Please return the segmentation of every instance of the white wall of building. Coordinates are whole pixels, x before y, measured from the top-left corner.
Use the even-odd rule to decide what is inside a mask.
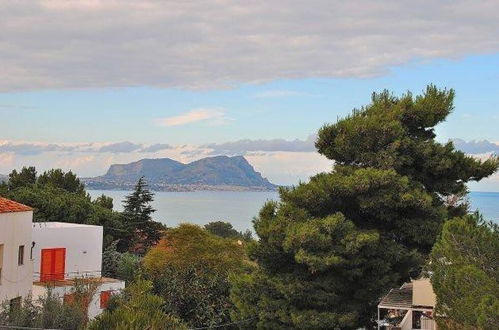
[[[33,277],[33,263],[30,259],[30,253],[32,242],[32,221],[33,211],[27,211],[25,212],[18,212],[0,213],[0,245],[3,245],[2,271],[0,289],[0,302],[18,297],[26,297],[31,292]],[[20,245],[24,245],[24,265],[18,265],[18,254]]]
[[[35,242],[33,253],[35,279],[38,280],[40,271],[41,253],[41,249],[54,248],[66,248],[66,257],[65,268],[66,278],[89,277],[100,277],[102,258],[103,228],[99,226],[76,224],[53,222],[47,223],[33,223],[32,228],[33,241]]]
[[[90,320],[101,314],[103,310],[100,306],[100,293],[103,291],[111,291],[114,293],[118,293],[125,288],[125,281],[116,280],[104,279],[96,289],[91,301],[88,307],[88,316]],[[52,288],[52,293],[57,296],[62,300],[65,294],[71,294],[74,289],[70,284],[66,286],[57,286]],[[44,297],[47,293],[47,287],[42,284],[38,283],[33,285],[33,297],[35,300],[41,297]]]

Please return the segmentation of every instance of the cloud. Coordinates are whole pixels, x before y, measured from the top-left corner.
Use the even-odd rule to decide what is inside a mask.
[[[190,111],[184,114],[176,116],[164,118],[160,118],[156,120],[158,125],[170,127],[171,126],[179,126],[189,124],[196,122],[206,122],[210,124],[223,124],[229,119],[225,117],[225,112],[223,109],[213,108],[198,108]]]
[[[152,153],[163,150],[173,148],[172,146],[168,144],[164,144],[158,143],[159,144],[154,144],[143,148],[139,151],[141,152],[146,153]]]
[[[391,67],[417,60],[460,57],[499,51],[499,2],[493,0],[419,1],[320,0],[300,1],[279,0],[273,1],[258,0],[245,2],[204,0],[193,1],[119,0],[38,0],[26,1],[4,0],[0,9],[2,39],[0,91],[44,89],[148,86],[191,89],[231,87],[241,83],[260,83],[279,79],[369,77],[386,74]]]
[[[254,167],[272,182],[286,185],[295,184],[300,180],[305,180],[316,173],[330,170],[333,163],[329,160],[315,151],[314,144],[315,136],[311,135],[307,139],[286,140],[282,139],[260,140],[242,140],[218,144],[196,145],[180,145],[172,146],[164,143],[152,144],[133,143],[128,141],[113,143],[52,143],[0,140],[0,174],[8,174],[12,169],[32,165],[40,172],[53,168],[61,168],[65,170],[72,170],[80,176],[87,177],[103,175],[111,164],[133,162],[145,157],[152,158],[159,158],[168,157],[186,163],[216,154],[235,155],[243,154]],[[498,145],[487,141],[467,141],[455,139],[457,146],[477,158],[487,159]],[[499,173],[490,178],[470,185],[472,190],[499,191]]]
[[[137,151],[142,148],[142,144],[136,144],[131,142],[125,141],[124,142],[114,143],[103,146],[97,151],[102,152],[121,153]]]
[[[8,152],[23,155],[32,155],[39,154],[43,152],[62,151],[66,151],[66,152],[75,150],[76,146],[60,145],[56,144],[36,143],[15,143],[7,141],[0,141],[0,153],[6,153]]]
[[[467,141],[460,139],[453,139],[452,141],[455,147],[460,150],[466,153],[471,154],[497,153],[499,154],[499,144],[494,143],[487,140],[478,140]]]
[[[311,94],[298,91],[286,90],[270,90],[266,91],[260,92],[254,95],[255,98],[279,98],[283,97],[302,96],[311,96],[309,95]]]
[[[146,145],[134,143],[127,141],[112,143],[90,143],[62,144],[38,142],[26,142],[4,141],[0,140],[0,153],[10,153],[22,155],[38,155],[42,153],[54,152],[67,153],[126,153],[138,151],[139,152],[155,152],[170,148],[172,148],[169,144],[160,144]]]
[[[249,152],[261,151],[266,152],[274,152],[278,151],[289,152],[314,152],[316,151],[314,143],[316,138],[316,135],[311,135],[305,140],[301,140],[297,139],[293,140],[276,139],[264,140],[254,140],[246,139],[237,141],[218,144],[208,144],[200,147],[210,149],[212,154],[245,154]]]

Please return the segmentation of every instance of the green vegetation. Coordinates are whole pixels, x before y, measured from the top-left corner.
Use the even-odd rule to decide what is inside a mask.
[[[244,232],[240,232],[233,228],[232,224],[228,222],[218,221],[207,223],[204,227],[207,231],[215,235],[219,236],[223,238],[228,238],[237,239],[245,241],[249,241],[253,238],[250,229]]]
[[[453,219],[445,224],[441,236],[434,246],[431,256],[429,268],[432,273],[431,279],[437,298],[437,315],[444,316],[438,319],[439,328],[446,329],[495,329],[499,323],[499,227],[494,224],[484,222],[479,215],[475,214]]]
[[[123,226],[127,235],[121,242],[121,249],[128,250],[142,254],[146,252],[149,247],[155,244],[159,241],[164,226],[157,222],[153,221],[151,216],[155,211],[150,204],[153,200],[154,194],[148,188],[144,178],[142,176],[138,181],[133,192],[124,199]]]
[[[153,196],[149,191],[144,180],[140,178],[135,190],[125,201],[125,211],[121,213],[112,210],[113,204],[112,198],[103,195],[92,201],[90,197],[86,192],[82,183],[71,171],[65,172],[59,169],[49,170],[38,176],[35,167],[23,167],[21,171],[13,170],[9,176],[9,182],[0,185],[0,195],[30,206],[34,208],[34,222],[64,222],[97,225],[103,226],[104,232],[104,247],[107,248],[113,241],[119,241],[118,248],[119,252],[125,252],[138,246],[147,248],[158,240],[164,228],[162,224],[152,221],[151,215],[154,211],[150,205]]]
[[[128,329],[139,330],[145,329],[154,330],[182,330],[187,328],[179,319],[167,314],[163,310],[164,301],[159,297],[152,293],[153,286],[151,282],[145,280],[139,279],[135,282],[126,288],[122,295],[113,301],[117,306],[114,310],[109,310],[99,316],[89,325],[88,329],[93,330],[106,330],[110,329],[123,330],[130,330]]]
[[[177,316],[192,327],[212,326],[230,322],[230,314],[233,308],[229,298],[230,291],[229,274],[241,272],[245,266],[243,247],[233,239],[226,239],[213,235],[199,226],[188,224],[183,224],[178,227],[167,230],[158,245],[152,248],[144,258],[145,273],[153,281],[156,293],[164,299],[165,303],[164,309],[169,313]]]
[[[331,172],[315,175],[309,182],[280,190],[280,202],[267,202],[253,222],[258,241],[252,240],[250,232],[240,233],[230,223],[219,221],[209,223],[204,228],[188,223],[169,229],[153,221],[152,194],[141,177],[134,190],[125,200],[123,213],[113,212],[113,199],[103,195],[92,202],[74,173],[52,170],[38,176],[32,167],[12,172],[7,183],[0,186],[0,194],[35,207],[35,221],[65,221],[103,225],[106,237],[103,265],[104,275],[126,280],[128,288],[112,300],[107,311],[90,324],[90,329],[181,329],[226,326],[251,329],[353,329],[373,326],[377,301],[391,288],[420,275],[426,263],[438,298],[437,315],[442,329],[493,329],[499,322],[499,241],[498,226],[486,223],[477,215],[468,215],[466,182],[479,180],[494,173],[499,167],[497,156],[481,162],[454,149],[453,143],[441,144],[435,141],[435,126],[444,121],[453,109],[454,92],[429,86],[422,95],[414,96],[409,93],[396,97],[387,92],[373,95],[371,103],[347,117],[320,129],[316,143],[317,150],[337,164]],[[26,304],[26,309],[16,314],[0,314],[4,324],[28,324],[29,315],[41,315],[36,306]],[[58,305],[45,313],[50,317],[56,310],[61,321],[49,326],[71,328],[72,324],[62,325],[72,312]]]
[[[414,97],[409,93],[399,98],[387,92],[373,94],[372,103],[334,124],[324,126],[319,132],[316,144],[318,151],[337,163],[332,172],[315,175],[309,182],[290,189],[280,189],[281,203],[266,203],[255,222],[255,230],[260,240],[250,248],[249,255],[259,266],[255,272],[234,279],[232,298],[238,310],[234,319],[256,319],[248,328],[297,329],[354,329],[372,324],[377,300],[392,287],[418,274],[438,235],[445,220],[451,215],[466,213],[466,204],[445,204],[448,196],[465,196],[466,182],[483,178],[493,173],[498,167],[497,158],[482,162],[453,149],[452,143],[442,145],[435,141],[434,126],[443,121],[452,110],[454,92],[429,86],[423,95]]]
[[[75,279],[75,283],[71,291],[73,298],[72,302],[63,302],[61,298],[53,293],[53,289],[49,286],[45,295],[34,300],[29,296],[24,299],[20,304],[11,304],[7,301],[0,306],[0,323],[2,326],[25,327],[51,329],[85,329],[88,322],[87,313],[90,301],[89,297],[93,296],[97,287],[95,282],[90,282],[83,279]]]

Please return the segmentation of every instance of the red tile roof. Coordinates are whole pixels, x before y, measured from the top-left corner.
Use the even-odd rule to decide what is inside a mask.
[[[17,202],[4,198],[0,197],[0,213],[21,212],[32,211],[33,209],[32,208]]]

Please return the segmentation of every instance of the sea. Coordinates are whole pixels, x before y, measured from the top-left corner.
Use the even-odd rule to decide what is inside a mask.
[[[252,220],[258,213],[263,204],[267,201],[272,200],[279,201],[279,196],[277,192],[243,192],[221,191],[199,191],[195,192],[155,192],[153,206],[156,210],[153,217],[157,221],[172,227],[184,222],[203,225],[213,221],[226,221],[231,223],[238,231],[253,230]],[[471,211],[478,210],[484,215],[485,219],[499,223],[499,192],[470,192]],[[122,211],[122,202],[130,191],[96,190],[87,191],[93,199],[103,194],[114,198],[114,210]]]

